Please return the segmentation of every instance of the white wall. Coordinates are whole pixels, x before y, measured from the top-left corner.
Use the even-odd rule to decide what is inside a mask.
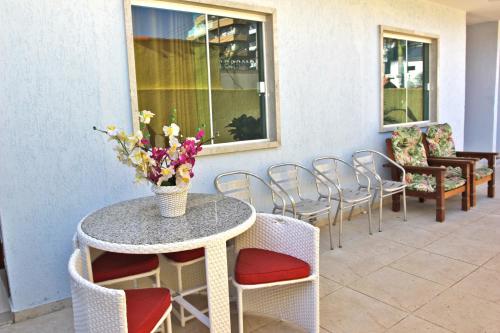
[[[466,56],[466,87],[465,126],[465,149],[473,151],[495,151],[497,147],[497,128],[498,96],[499,92],[498,81],[499,70],[498,63],[500,55],[498,51],[499,45],[499,22],[488,22],[467,26],[466,32],[467,37]]]
[[[122,0],[48,1],[11,0],[0,2],[0,67],[2,71],[0,103],[2,108],[0,127],[0,207],[14,312],[68,297],[69,291],[66,263],[71,251],[71,237],[79,220],[90,211],[117,201],[149,194],[147,186],[133,186],[131,172],[115,161],[111,147],[102,136],[92,132],[91,127],[115,123],[131,128],[131,123]],[[192,191],[213,191],[212,180],[217,173],[233,169],[249,169],[263,175],[270,164],[283,161],[297,161],[309,165],[312,158],[320,155],[335,154],[348,158],[353,150],[364,148],[384,149],[383,143],[388,134],[379,134],[379,43],[378,28],[380,24],[432,33],[440,36],[439,108],[440,118],[453,126],[458,147],[463,147],[465,60],[465,13],[421,0],[410,1],[396,0],[253,0],[244,2],[277,8],[277,17],[281,112],[282,148],[199,158]]]

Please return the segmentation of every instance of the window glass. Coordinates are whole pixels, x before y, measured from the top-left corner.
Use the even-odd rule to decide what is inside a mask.
[[[429,120],[429,93],[427,88],[429,80],[429,44],[415,41],[392,38],[384,38],[383,45],[383,56],[384,70],[383,85],[384,125],[416,122]]]
[[[162,146],[165,139],[162,132],[162,126],[173,121],[179,124],[184,136],[193,136],[199,128],[204,128],[207,138],[212,137],[212,143],[223,143],[267,138],[266,132],[265,95],[261,39],[262,23],[253,21],[166,9],[152,8],[133,5],[132,9],[134,49],[138,105],[139,110],[149,110],[156,114],[148,127],[153,144]]]

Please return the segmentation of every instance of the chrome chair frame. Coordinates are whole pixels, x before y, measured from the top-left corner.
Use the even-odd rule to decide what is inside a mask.
[[[333,251],[333,243],[331,225],[332,225],[331,212],[331,189],[325,181],[318,177],[309,169],[299,164],[293,163],[282,163],[273,165],[268,168],[268,174],[271,180],[271,184],[277,187],[282,193],[285,198],[290,202],[290,206],[282,210],[291,213],[293,217],[311,223],[320,216],[324,215],[328,215],[328,220],[330,243],[330,247]],[[305,198],[302,194],[299,178],[299,170],[301,170],[312,177],[315,181],[318,198],[317,202],[311,199]],[[319,200],[321,199],[319,184],[323,184],[328,190],[328,194],[327,201],[324,206],[318,207]],[[291,177],[280,179],[275,178],[278,174],[289,173],[290,176],[290,170],[287,172],[278,172],[277,170],[291,167],[294,173]],[[297,195],[298,200],[295,200],[292,194],[288,191],[291,187]],[[275,204],[274,211],[283,209],[280,206]],[[313,210],[307,210],[309,204],[315,206]],[[284,187],[283,184],[292,184],[292,186],[288,188]]]
[[[362,174],[365,176],[369,175],[376,179],[376,185],[372,187],[374,191],[372,198],[372,206],[373,206],[377,197],[379,198],[379,232],[382,232],[383,206],[383,200],[384,198],[395,194],[402,193],[403,199],[403,220],[407,221],[406,189],[405,176],[405,169],[402,167],[387,156],[375,150],[366,149],[364,150],[358,150],[352,154],[354,168],[358,170],[358,174]],[[402,179],[401,186],[391,187],[383,186],[388,184],[399,185],[390,180],[385,180],[377,173],[374,156],[377,156],[400,170],[402,175]],[[352,209],[350,214],[352,216]]]
[[[346,209],[351,208],[351,215],[354,208],[359,205],[367,204],[368,214],[369,234],[372,235],[372,224],[371,207],[372,195],[370,191],[370,178],[364,174],[360,174],[366,179],[366,186],[360,182],[356,168],[347,162],[337,157],[331,156],[320,157],[313,160],[312,164],[314,172],[319,176],[325,179],[329,184],[328,186],[336,190],[338,197],[332,196],[331,199],[339,202],[338,203],[333,223],[335,225],[337,218],[340,213],[339,234],[339,247],[342,248],[343,218],[343,210]],[[357,199],[356,198],[350,199],[345,198],[338,170],[339,168],[339,163],[352,171],[353,175],[355,175],[358,185],[358,189],[366,188],[368,195]],[[321,165],[331,165],[331,168],[327,169],[321,168]],[[324,199],[325,195],[320,192],[320,199]]]
[[[268,183],[260,177],[250,172],[241,170],[229,172],[219,174],[214,180],[214,184],[217,191],[222,194],[236,198],[249,203],[253,206],[254,202],[250,185],[250,178],[253,178],[257,180],[270,190],[274,206],[273,210],[273,214],[275,213],[278,199],[281,201],[282,211],[282,215],[284,215],[286,210],[286,200]],[[235,176],[239,175],[245,176],[245,180],[233,180],[225,183],[221,180],[226,177]],[[277,188],[281,191],[283,191],[278,184]]]

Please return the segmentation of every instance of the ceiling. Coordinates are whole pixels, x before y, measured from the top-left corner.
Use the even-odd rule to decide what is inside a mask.
[[[451,7],[467,11],[467,24],[473,24],[492,21],[496,21],[500,20],[500,0],[429,0],[429,1],[442,4]]]

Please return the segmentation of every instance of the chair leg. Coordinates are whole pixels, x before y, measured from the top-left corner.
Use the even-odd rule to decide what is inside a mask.
[[[155,275],[155,286],[156,288],[160,288],[161,286],[160,271],[159,269]]]
[[[332,229],[331,213],[331,209],[328,214],[328,221],[329,231],[330,249],[333,250],[334,248],[333,242]],[[337,210],[338,212],[338,209]]]
[[[425,198],[421,197],[419,197],[419,201],[420,203],[424,203],[425,202]]]
[[[372,220],[371,203],[369,199],[367,202],[368,216],[369,230],[369,234],[372,235]]]
[[[167,333],[172,333],[171,315],[170,313],[167,317],[166,321],[167,329]]]
[[[238,318],[238,331],[239,333],[243,333],[244,332],[244,328],[243,309],[243,301],[242,297],[243,291],[241,288],[237,288],[237,298]]]
[[[378,193],[378,190],[374,190],[372,198],[372,200],[371,205],[373,209]]]
[[[178,265],[176,265],[177,273],[178,287],[178,291],[179,293],[183,291],[182,271],[182,266]],[[186,322],[185,317],[184,307],[181,305],[179,305],[179,312],[181,327],[185,327]]]
[[[402,192],[403,202],[403,218],[406,223],[407,220],[407,213],[406,196],[406,189],[404,188]]]
[[[436,221],[440,222],[444,222],[445,218],[445,206],[444,193],[441,193],[436,199]]]
[[[464,211],[468,211],[470,208],[470,193],[467,192],[469,191],[466,191],[462,193],[462,210]]]
[[[383,196],[381,191],[380,195],[379,206],[379,232],[383,231],[382,230],[382,223],[383,205]],[[399,202],[399,197],[398,200]]]
[[[350,212],[347,219],[348,221],[352,221],[351,220],[355,206],[353,205],[350,210]]]
[[[399,194],[394,194],[390,197],[392,197],[392,211],[395,212],[399,212],[401,208],[400,207],[400,199]]]
[[[343,223],[343,218],[342,207],[340,207],[339,215],[340,219],[339,226],[339,248],[342,248],[342,241]]]
[[[494,178],[495,173],[493,173],[492,180],[491,179],[488,183],[488,188],[487,193],[488,191],[488,197],[490,198],[494,198],[495,196],[495,176]]]
[[[133,287],[134,289],[138,289],[138,284],[137,279],[134,279],[133,282]]]
[[[470,205],[471,207],[475,207],[477,203],[477,198],[476,185],[474,181],[474,174],[472,171],[472,175],[470,177],[471,181],[470,182]],[[488,184],[488,197],[489,195],[490,190],[489,187],[489,182]]]
[[[339,208],[341,203],[339,202],[337,207],[335,216],[333,222],[334,227],[336,224],[337,219],[338,215]]]

